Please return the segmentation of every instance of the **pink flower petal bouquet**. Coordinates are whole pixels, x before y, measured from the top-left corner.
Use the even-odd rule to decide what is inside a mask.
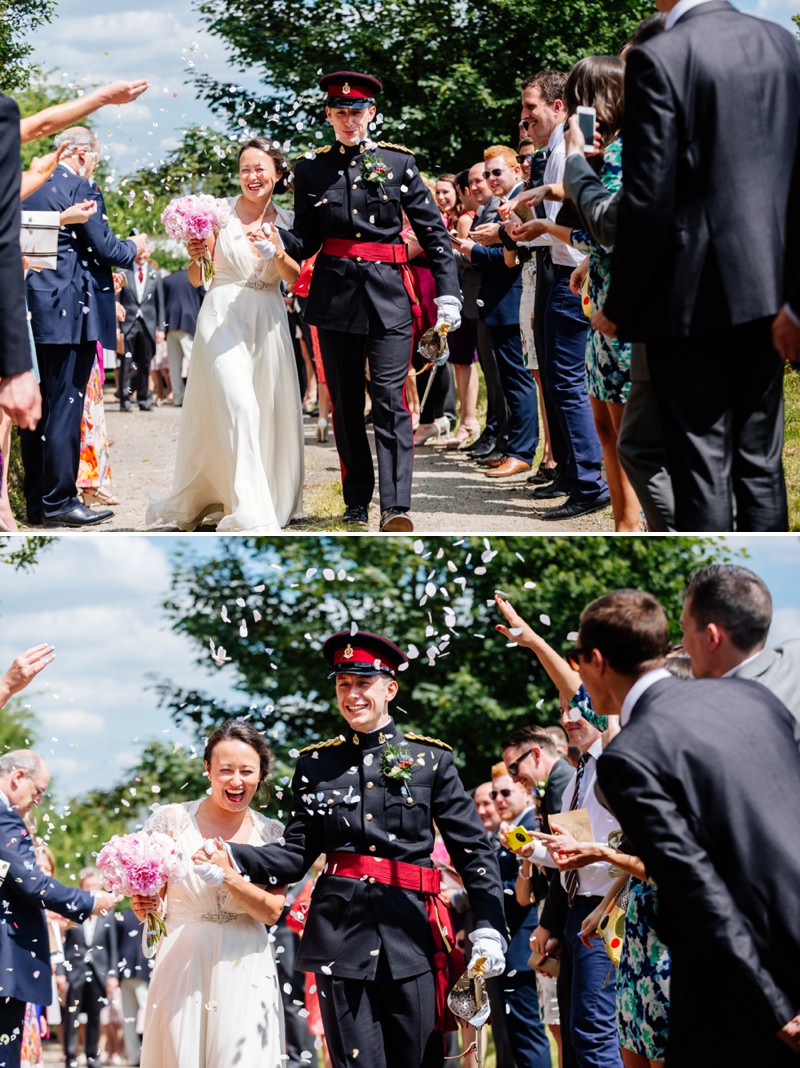
[[[189,863],[169,835],[159,832],[148,833],[143,831],[122,836],[114,835],[103,847],[97,857],[96,864],[104,884],[110,891],[128,896],[135,894],[146,896],[155,896],[169,883],[183,880],[189,872]],[[154,956],[160,939],[167,933],[163,918],[150,911],[146,917],[142,939],[142,948],[147,957]]]
[[[219,231],[230,217],[230,208],[226,202],[209,195],[187,195],[171,200],[162,213],[161,220],[168,234],[176,240],[186,242],[192,239],[204,239]],[[207,256],[200,260],[203,283],[206,284],[213,279],[214,272],[212,260]]]

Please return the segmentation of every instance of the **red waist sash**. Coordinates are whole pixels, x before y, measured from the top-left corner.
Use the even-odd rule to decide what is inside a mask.
[[[337,238],[328,237],[323,240],[322,253],[342,258],[359,259],[374,262],[403,264],[408,262],[407,247],[403,242],[396,244],[363,242]]]
[[[452,970],[454,981],[465,969],[465,959],[461,950],[455,946],[452,937],[452,925],[445,905],[439,896],[441,875],[438,869],[424,867],[406,862],[364,855],[345,853],[334,853],[327,856],[325,875],[363,880],[369,883],[379,883],[425,894],[425,906],[434,943],[434,974],[436,999],[437,1029],[443,1032],[457,1030],[457,1024],[447,1005]]]

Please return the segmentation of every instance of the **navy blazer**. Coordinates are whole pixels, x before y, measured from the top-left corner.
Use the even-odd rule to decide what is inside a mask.
[[[28,830],[17,812],[6,807],[5,801],[0,797],[0,859],[11,865],[0,890],[0,996],[38,1004],[49,1004],[52,995],[50,950],[45,908],[80,922],[90,915],[94,906],[93,894],[74,888],[69,888],[43,874],[35,863],[34,851]]]
[[[188,277],[188,270],[184,268],[162,279],[162,286],[164,301],[164,322],[166,332],[179,330],[184,331],[191,335],[195,334],[197,317],[205,292],[203,287],[194,287]]]
[[[489,326],[505,327],[519,324],[519,309],[522,290],[521,268],[517,266],[510,269],[505,263],[503,245],[482,246],[476,244],[472,250],[472,264],[481,270],[481,280],[479,313],[482,320]],[[496,210],[481,217],[481,223],[498,222],[498,215]],[[523,188],[519,186],[508,195],[510,199]]]
[[[536,927],[538,920],[538,908],[534,905],[521,906],[516,899],[516,883],[519,867],[517,855],[501,846],[497,853],[502,881],[506,918],[511,937],[506,953],[506,972],[519,971],[529,972],[533,970],[528,963],[531,952],[530,937]],[[540,830],[539,820],[534,805],[515,822],[529,830]]]
[[[27,281],[28,299],[34,337],[38,344],[71,345],[99,340],[105,348],[114,349],[116,345],[115,301],[111,273],[111,266],[128,267],[134,262],[137,247],[131,240],[118,240],[109,227],[102,195],[96,184],[78,176],[66,167],[58,166],[51,180],[25,200],[25,208],[31,210],[60,211],[85,199],[97,200],[98,212],[84,224],[62,227],[59,232],[57,269],[30,273]]]
[[[12,99],[0,93],[0,321],[2,325],[0,332],[0,378],[31,370],[32,364],[25,312],[25,290],[20,249],[20,210],[19,187],[20,120],[18,107]]]

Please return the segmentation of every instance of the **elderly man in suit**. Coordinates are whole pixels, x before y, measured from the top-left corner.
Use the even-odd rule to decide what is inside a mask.
[[[81,923],[68,927],[64,935],[64,962],[62,966],[66,978],[64,1048],[67,1068],[77,1068],[77,1037],[81,1013],[86,1015],[85,1047],[88,1068],[100,1068],[101,1062],[99,1047],[101,1010],[118,987],[117,967],[119,958],[117,924],[113,914],[103,917],[89,916]],[[92,868],[80,872],[79,883],[81,891],[96,892],[100,890],[100,880],[97,870]]]
[[[459,250],[481,271],[480,316],[489,331],[509,414],[507,441],[504,446],[480,460],[485,467],[486,477],[503,478],[530,470],[538,443],[538,417],[536,385],[525,364],[519,331],[519,311],[522,289],[521,268],[506,266],[502,246],[497,240],[497,223],[484,222],[458,243]],[[522,175],[514,150],[506,146],[494,145],[484,151],[484,177],[492,193],[498,198],[511,199],[522,190]]]
[[[737,677],[759,682],[773,692],[800,722],[800,639],[790,640],[775,648],[766,650],[765,646],[772,619],[772,598],[764,582],[750,570],[737,565],[717,564],[698,569],[690,578],[685,591],[680,621],[684,632],[683,645],[690,658],[694,675],[699,678]]]
[[[624,177],[609,295],[593,323],[606,334],[647,344],[649,368],[661,410],[675,494],[677,529],[774,531],[788,528],[786,492],[781,461],[783,434],[782,362],[773,346],[770,328],[784,300],[782,273],[787,239],[785,223],[800,139],[797,102],[800,97],[800,49],[790,33],[770,22],[739,13],[725,0],[658,0],[658,8],[667,13],[666,31],[630,52],[626,63]]]
[[[0,919],[0,1033],[10,1039],[3,1052],[5,1068],[18,1068],[20,1062],[21,1032],[26,1003],[48,1004],[52,996],[50,950],[44,908],[79,922],[112,908],[116,899],[110,894],[69,888],[46,876],[36,866],[33,844],[23,818],[44,796],[49,784],[49,770],[40,755],[26,750],[16,750],[0,755],[0,872],[3,876],[3,906]]]
[[[593,601],[582,613],[575,656],[596,710],[619,717],[622,729],[598,762],[598,781],[605,798],[658,889],[658,933],[670,949],[672,958],[670,1024],[666,1061],[668,1068],[701,1068],[713,1063],[793,1065],[800,1050],[800,918],[793,889],[800,883],[800,760],[795,740],[797,721],[765,687],[736,679],[686,681],[670,676],[663,666],[669,633],[663,609],[653,595],[635,590],[617,590]]]
[[[162,278],[164,318],[170,378],[173,394],[174,407],[182,407],[187,374],[198,314],[205,292],[202,286],[194,287],[189,279],[187,267]]]
[[[126,314],[121,326],[125,349],[120,359],[120,410],[131,411],[130,394],[135,388],[139,410],[150,411],[152,407],[149,385],[150,366],[157,346],[165,337],[165,321],[164,298],[161,275],[149,266],[150,246],[146,239],[139,248],[133,266],[124,271],[126,283],[120,291],[118,299]],[[130,383],[132,365],[136,367],[135,386]]]
[[[28,301],[41,378],[43,414],[37,429],[21,431],[28,521],[34,525],[85,527],[112,517],[110,510],[94,511],[79,503],[76,486],[80,454],[80,431],[84,397],[99,340],[105,349],[116,347],[115,303],[110,266],[131,264],[147,238],[140,236],[121,242],[110,230],[100,189],[91,181],[99,156],[99,144],[93,132],[77,126],[61,133],[55,139],[56,147],[68,145],[52,178],[26,201],[27,208],[60,212],[71,205],[87,199],[97,200],[97,212],[83,224],[63,227],[59,232],[57,269],[33,273],[28,278]]]
[[[0,320],[3,326],[0,336],[0,407],[15,423],[32,430],[41,418],[41,396],[32,371],[31,353],[25,313],[25,293],[19,235],[20,227],[20,123],[18,106],[8,97],[0,94]]]

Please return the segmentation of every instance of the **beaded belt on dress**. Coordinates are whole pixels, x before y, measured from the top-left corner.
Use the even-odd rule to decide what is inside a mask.
[[[208,912],[198,915],[197,919],[203,921],[218,923],[222,924],[238,920],[243,918],[242,913],[234,913],[219,909],[215,911]]]

